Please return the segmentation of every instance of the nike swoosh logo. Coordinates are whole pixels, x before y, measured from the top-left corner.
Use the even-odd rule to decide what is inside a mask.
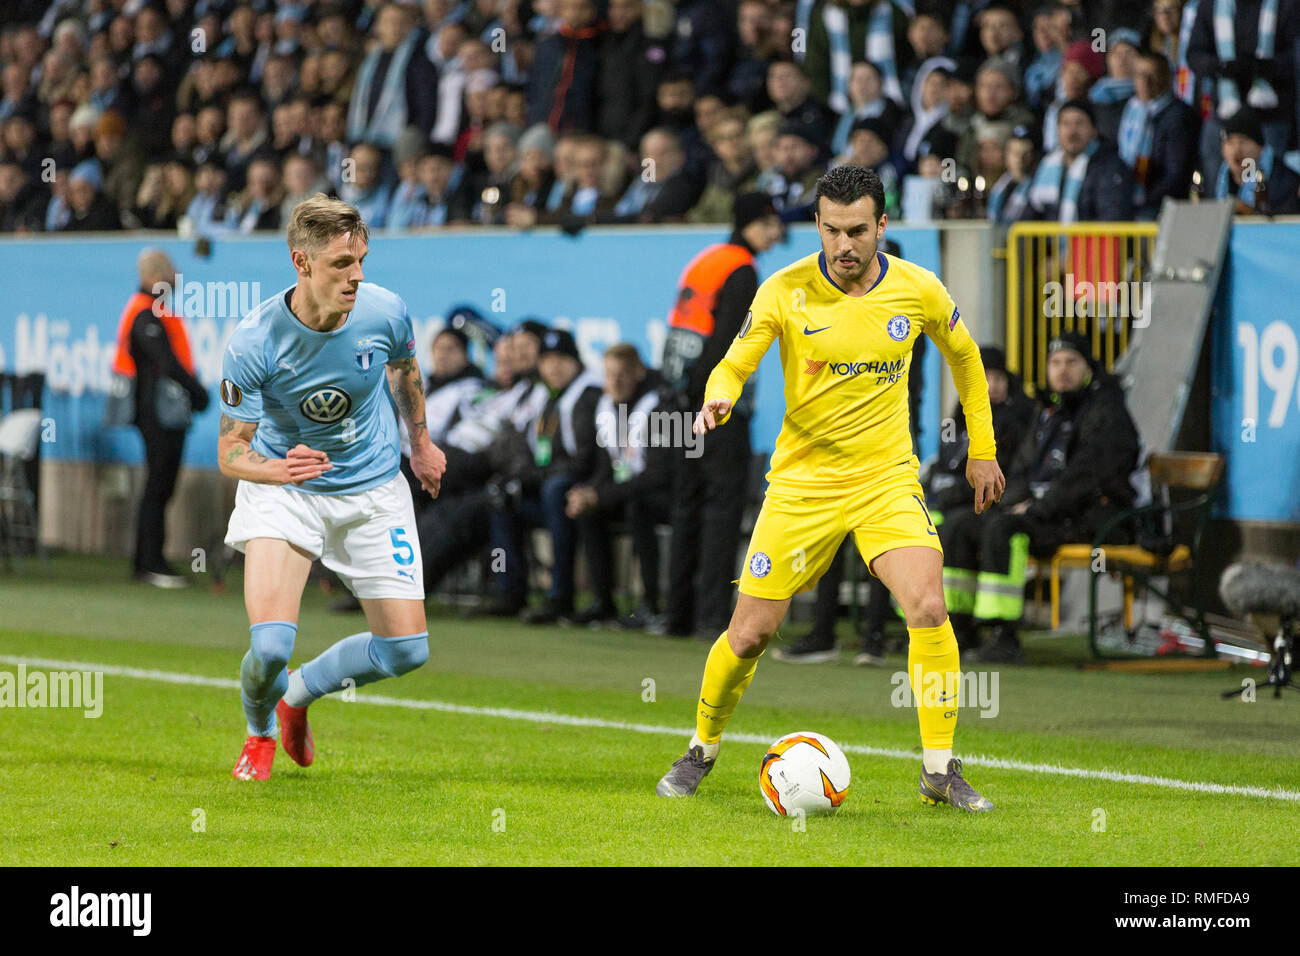
[[[827,326],[816,329],[810,329],[805,325],[804,334],[807,335],[815,334],[817,333],[831,328],[831,326]]]
[[[715,705],[710,703],[702,697],[700,699],[702,703],[711,708],[717,709],[719,705]]]

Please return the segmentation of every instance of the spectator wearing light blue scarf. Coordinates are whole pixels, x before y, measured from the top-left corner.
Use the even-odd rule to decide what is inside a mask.
[[[1117,141],[1121,116],[1125,105],[1135,94],[1133,74],[1138,52],[1142,47],[1142,41],[1137,31],[1129,28],[1118,28],[1108,34],[1105,56],[1107,74],[1099,79],[1089,90],[1088,100],[1092,104],[1099,135],[1113,143]]]
[[[1152,220],[1158,215],[1164,198],[1184,199],[1188,196],[1195,164],[1200,122],[1199,114],[1173,94],[1170,64],[1160,52],[1140,53],[1135,70],[1136,94],[1126,103],[1119,127],[1118,150],[1121,157],[1133,172],[1135,181],[1134,203],[1138,220]]]
[[[1132,219],[1133,178],[1131,173],[1113,147],[1098,137],[1090,103],[1075,99],[1063,103],[1058,110],[1058,147],[1047,154],[1039,166],[1029,190],[1029,211],[1026,218],[1053,220],[1066,224],[1083,221],[1128,221]]]
[[[1197,76],[1212,78],[1218,121],[1229,118],[1244,105],[1253,108],[1263,129],[1264,141],[1278,155],[1292,147],[1297,123],[1295,53],[1300,37],[1300,19],[1293,4],[1269,0],[1200,0],[1187,47],[1187,63]]]
[[[1282,161],[1265,139],[1262,123],[1253,108],[1245,107],[1222,122],[1222,162],[1215,186],[1215,199],[1234,199],[1236,214],[1289,215],[1300,211],[1300,177]]]

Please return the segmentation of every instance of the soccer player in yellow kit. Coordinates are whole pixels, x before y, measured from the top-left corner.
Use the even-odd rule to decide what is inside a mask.
[[[694,429],[701,434],[725,423],[745,381],[774,340],[778,340],[785,381],[786,413],[768,474],[769,487],[751,539],[730,624],[709,651],[698,704],[696,732],[687,750],[656,786],[660,796],[691,796],[715,763],[723,731],[789,607],[791,596],[814,586],[849,532],[871,572],[883,581],[903,609],[909,633],[908,673],[918,710],[923,750],[921,799],[979,812],[994,806],[964,780],[960,761],[952,757],[960,678],[957,643],[947,614],[942,587],[942,549],[925,505],[908,426],[908,369],[915,337],[925,332],[936,343],[952,371],[971,435],[966,477],[975,490],[975,510],[981,512],[1000,497],[1006,482],[997,464],[988,391],[979,352],[944,285],[931,272],[876,249],[885,229],[883,186],[872,169],[841,165],[818,180],[814,201],[822,252],[798,260],[762,283],[737,337],[710,376]]]

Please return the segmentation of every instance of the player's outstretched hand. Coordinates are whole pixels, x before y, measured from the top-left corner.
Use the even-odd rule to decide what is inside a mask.
[[[996,460],[979,460],[967,458],[966,478],[975,492],[974,510],[977,515],[988,509],[994,503],[1000,500],[1005,488],[1005,478]]]
[[[290,449],[286,455],[286,460],[289,483],[299,484],[319,477],[325,472],[332,469],[332,464],[325,452],[312,449],[304,444],[299,444]]]
[[[412,472],[420,482],[422,488],[434,498],[438,497],[442,477],[446,471],[447,460],[444,452],[429,440],[412,447],[411,462]]]
[[[715,399],[706,402],[702,410],[697,414],[693,427],[693,434],[701,435],[718,427],[718,419],[726,416],[731,411],[732,403],[724,399]]]

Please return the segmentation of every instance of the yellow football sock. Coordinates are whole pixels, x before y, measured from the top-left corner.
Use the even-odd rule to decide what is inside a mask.
[[[730,646],[725,630],[712,647],[707,660],[700,692],[696,736],[705,745],[716,745],[741,698],[754,676],[759,656],[747,659],[738,657]]]
[[[941,626],[929,628],[909,627],[908,671],[913,694],[917,704],[922,746],[927,751],[951,751],[959,706],[960,675],[958,647],[950,620],[946,618]]]

